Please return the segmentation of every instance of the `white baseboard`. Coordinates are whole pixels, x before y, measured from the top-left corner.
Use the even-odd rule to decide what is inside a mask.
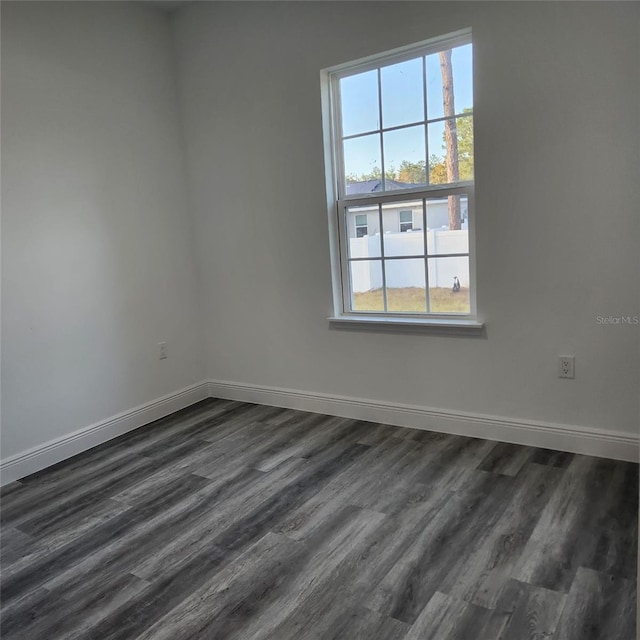
[[[193,404],[208,397],[214,397],[275,406],[394,425],[564,451],[635,462],[639,461],[640,437],[636,434],[553,423],[508,419],[504,417],[448,411],[426,407],[224,381],[211,380],[196,384],[119,414],[0,461],[0,486],[17,480]]]
[[[210,380],[208,384],[209,396],[219,398],[243,401],[407,427],[564,451],[614,459],[638,462],[640,441],[639,434],[570,425],[507,418],[498,416],[457,412],[418,406],[324,394],[216,380]]]
[[[88,426],[66,435],[0,461],[0,485],[4,485],[50,466],[118,436],[166,416],[208,397],[208,386],[206,382],[201,382],[180,390]]]

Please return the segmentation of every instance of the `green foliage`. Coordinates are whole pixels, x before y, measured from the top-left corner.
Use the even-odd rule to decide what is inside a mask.
[[[367,173],[359,174],[360,175],[351,173],[346,175],[346,182],[348,183],[366,181],[370,180],[381,179],[382,175],[382,172],[380,168],[376,166],[374,166],[371,172]]]
[[[443,158],[434,154],[430,155],[430,165],[429,180],[430,184],[445,184],[447,181],[447,175],[445,163]]]
[[[425,161],[411,162],[403,159],[398,170],[392,164],[385,172],[385,177],[390,180],[395,180],[400,182],[409,183],[421,184],[425,182]],[[381,179],[382,173],[380,167],[374,166],[371,172],[357,175],[355,174],[347,174],[346,179],[347,183],[354,182]]]
[[[403,183],[424,184],[426,180],[426,165],[425,161],[412,162],[405,160],[403,160],[400,166],[397,179],[398,181]]]
[[[473,135],[473,116],[459,119],[457,124],[458,136],[458,146],[459,172],[461,180],[469,180],[473,179],[474,172],[474,168],[473,164],[474,160],[473,155],[474,144]],[[467,113],[471,112],[471,109],[465,109],[464,112]]]
[[[460,180],[472,180],[474,175],[474,164],[473,151],[474,147],[473,132],[473,116],[462,118],[457,119],[458,149],[458,158],[459,174]],[[430,184],[443,184],[447,182],[447,175],[445,163],[445,158],[433,153],[430,157]],[[472,109],[466,108],[462,113],[471,113]],[[445,134],[443,132],[443,147],[446,146]]]

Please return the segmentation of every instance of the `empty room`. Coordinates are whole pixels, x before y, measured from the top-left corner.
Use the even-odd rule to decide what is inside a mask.
[[[640,4],[635,2],[345,1],[1,1],[1,548],[0,636],[6,640],[635,640],[637,618],[640,361]]]

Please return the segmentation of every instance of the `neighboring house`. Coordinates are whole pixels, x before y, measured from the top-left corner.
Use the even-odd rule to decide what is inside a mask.
[[[469,286],[468,200],[463,195],[460,200],[462,224],[460,230],[449,230],[447,198],[428,199],[426,210],[426,234],[423,233],[424,222],[422,200],[412,200],[382,205],[382,223],[386,256],[415,256],[423,253],[426,238],[428,256],[441,256],[445,254],[457,254],[457,257],[430,258],[428,265],[430,287],[450,288],[456,276],[464,288]],[[369,260],[353,262],[350,268],[352,289],[354,293],[382,288],[382,268],[380,262],[380,213],[376,204],[350,207],[347,217],[350,257]],[[425,287],[425,266],[423,260],[410,259],[404,260],[386,261],[386,284],[388,288]],[[381,180],[369,180],[347,184],[347,195],[364,194],[382,190]],[[387,190],[404,188],[409,185],[395,181],[387,180]]]
[[[409,232],[423,229],[423,214],[421,201],[410,201],[399,203],[393,203],[382,205],[382,215],[383,233]],[[377,205],[371,206],[360,206],[351,208],[348,218],[348,236],[353,239],[380,233],[380,218]],[[447,198],[427,201],[427,230],[449,229]],[[378,192],[382,190],[382,179],[371,180],[348,183],[346,187],[346,196]],[[466,199],[462,199],[461,206],[462,228],[465,229],[468,216],[468,208]],[[387,191],[394,189],[402,189],[412,185],[405,184],[394,180],[387,180]]]

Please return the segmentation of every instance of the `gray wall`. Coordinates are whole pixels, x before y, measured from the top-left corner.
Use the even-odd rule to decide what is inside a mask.
[[[352,3],[195,3],[177,12],[175,26],[190,186],[202,283],[209,378],[632,432],[637,430],[639,374],[638,327],[598,325],[597,315],[638,314],[639,160],[639,5],[632,3]],[[326,319],[332,312],[322,139],[319,70],[329,66],[471,26],[475,48],[475,107],[478,309],[487,326],[485,339],[331,330]],[[576,354],[576,380],[568,381],[556,378],[556,355]]]
[[[168,16],[135,3],[2,3],[2,453],[3,459],[207,378],[632,432],[637,430],[639,373],[638,326],[597,324],[597,316],[639,314],[639,215],[639,5],[632,3],[193,3]],[[478,223],[478,307],[487,329],[483,338],[331,330],[325,318],[332,313],[320,103],[319,69],[468,26],[473,27],[476,65],[476,207]],[[576,381],[557,380],[555,357],[561,353],[576,354]],[[156,342],[168,341],[170,359],[158,361]]]
[[[2,455],[3,459],[203,379],[197,284],[186,196],[173,61],[168,16],[129,3],[2,3]],[[160,362],[157,357],[157,341],[167,340],[170,357]]]

